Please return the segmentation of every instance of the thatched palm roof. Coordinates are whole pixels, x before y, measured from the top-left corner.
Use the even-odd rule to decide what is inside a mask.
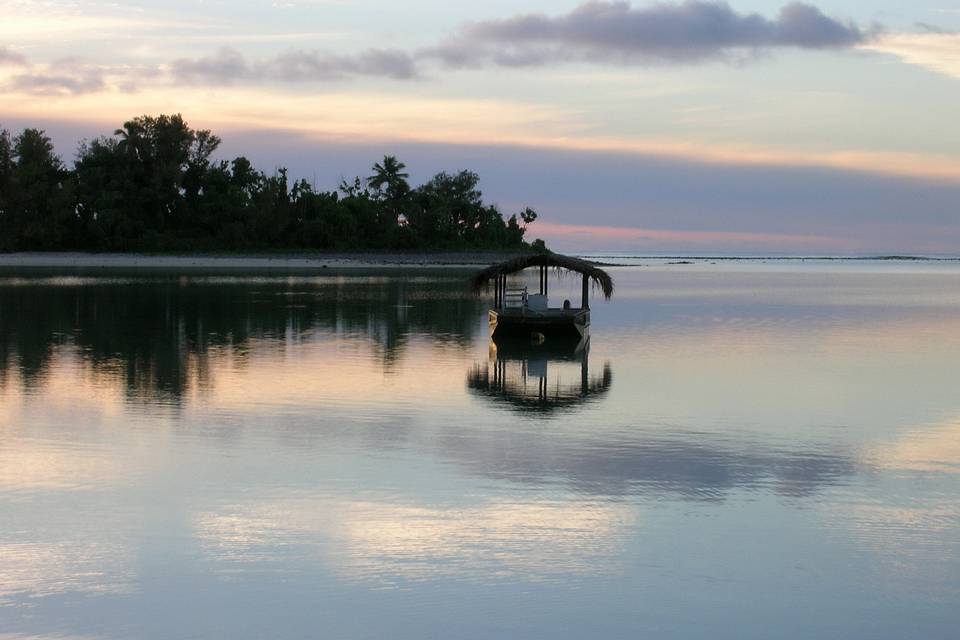
[[[499,276],[512,274],[528,268],[544,266],[559,271],[573,271],[587,276],[596,287],[600,289],[606,299],[610,299],[613,293],[614,286],[612,278],[604,271],[591,262],[577,258],[552,253],[519,256],[499,264],[488,267],[475,275],[471,282],[473,290],[478,293],[488,288],[490,282]]]

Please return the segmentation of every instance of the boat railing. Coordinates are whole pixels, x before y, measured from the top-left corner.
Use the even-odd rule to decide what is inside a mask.
[[[504,308],[527,308],[528,290],[526,286],[522,287],[506,288],[504,295]]]
[[[546,305],[545,300],[539,302],[537,298],[543,298],[542,294],[538,295],[529,294],[528,286],[508,288],[504,291],[503,310],[509,309],[521,311],[523,315],[542,318],[562,316],[578,316],[589,310],[581,308],[551,308]],[[539,304],[534,304],[535,300]]]

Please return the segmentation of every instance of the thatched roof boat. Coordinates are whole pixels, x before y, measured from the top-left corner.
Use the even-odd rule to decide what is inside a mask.
[[[506,334],[545,338],[549,335],[586,336],[590,320],[589,292],[592,285],[601,291],[606,300],[611,297],[614,289],[613,280],[605,271],[592,262],[559,254],[547,253],[520,256],[489,267],[476,274],[471,281],[473,290],[477,293],[493,290],[494,295],[493,306],[489,312],[490,331],[494,337]],[[563,307],[550,307],[548,299],[550,271],[560,274],[573,273],[582,275],[582,292],[580,308],[572,307],[569,301],[564,301]],[[539,268],[539,293],[531,293],[526,286],[508,286],[508,277],[530,268]]]
[[[491,288],[499,277],[517,273],[531,267],[539,267],[553,270],[557,272],[566,271],[580,273],[590,280],[593,285],[602,291],[605,299],[611,299],[614,289],[613,279],[603,270],[593,263],[579,258],[552,253],[519,256],[486,268],[475,275],[472,280],[473,291],[480,293]]]

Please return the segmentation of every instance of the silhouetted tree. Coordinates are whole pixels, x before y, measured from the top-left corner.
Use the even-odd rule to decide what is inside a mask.
[[[0,250],[44,249],[129,250],[238,250],[267,249],[354,250],[520,249],[528,247],[523,238],[527,226],[537,215],[529,209],[506,221],[495,206],[483,204],[478,175],[469,171],[438,174],[417,189],[410,186],[404,164],[392,155],[373,165],[370,177],[342,181],[338,191],[319,191],[304,180],[291,181],[283,167],[270,176],[258,170],[244,157],[214,162],[212,156],[222,141],[208,130],[194,130],[178,115],[141,116],[126,122],[111,135],[80,144],[72,171],[64,166],[44,132],[29,128],[13,139],[7,131],[0,132]]]
[[[6,191],[4,216],[8,227],[13,233],[14,247],[24,249],[52,249],[64,246],[74,226],[74,217],[72,207],[72,192],[67,181],[69,176],[60,158],[56,155],[51,141],[42,130],[26,129],[13,140],[12,149],[2,152],[9,156],[6,180],[8,184]]]
[[[374,163],[373,168],[374,174],[367,178],[367,184],[386,205],[384,213],[391,217],[383,222],[385,226],[394,223],[402,224],[405,218],[404,205],[410,192],[410,187],[407,181],[409,175],[403,171],[407,166],[394,156],[384,156],[382,163]]]
[[[0,129],[0,250],[9,250],[15,248],[16,230],[12,223],[13,207],[12,195],[13,191],[13,145],[9,131],[5,129]]]

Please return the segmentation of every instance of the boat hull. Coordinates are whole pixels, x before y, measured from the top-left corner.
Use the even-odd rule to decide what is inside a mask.
[[[490,309],[489,314],[490,335],[495,338],[504,337],[537,339],[541,336],[545,339],[558,338],[578,340],[588,336],[590,320],[589,310],[551,310],[546,312],[532,313],[521,310],[498,310]]]

